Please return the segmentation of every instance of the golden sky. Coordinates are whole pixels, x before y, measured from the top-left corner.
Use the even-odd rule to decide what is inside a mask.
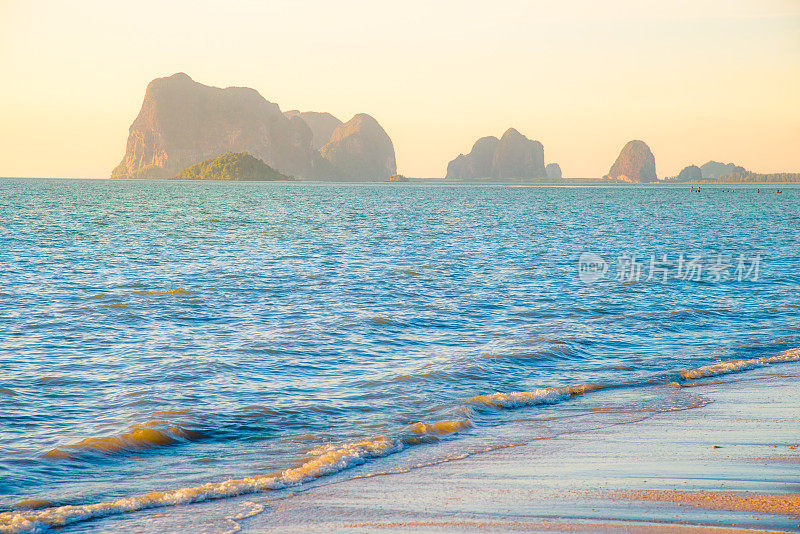
[[[330,111],[344,121],[360,111],[377,117],[394,141],[399,171],[410,176],[443,176],[449,160],[469,149],[478,136],[499,135],[512,126],[544,144],[546,162],[559,161],[566,177],[598,177],[606,173],[625,141],[643,138],[654,152],[659,177],[676,174],[684,165],[712,160],[731,161],[758,172],[800,172],[800,0],[705,1],[433,0],[338,0],[121,1],[101,0],[74,1],[0,0],[0,176],[107,177],[124,153],[128,127],[137,114],[149,80],[181,71],[210,86],[251,86],[283,109]]]

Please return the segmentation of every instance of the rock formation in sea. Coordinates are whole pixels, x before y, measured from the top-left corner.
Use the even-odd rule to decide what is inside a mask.
[[[510,127],[503,135],[495,153],[493,164],[493,178],[537,178],[546,176],[543,147],[539,141],[530,140],[515,129]]]
[[[688,182],[694,181],[698,181],[703,179],[702,171],[701,168],[695,165],[690,165],[681,170],[679,174],[674,178],[675,181]]]
[[[758,173],[746,170],[742,167],[731,163],[725,164],[711,161],[701,166],[692,165],[685,167],[677,176],[667,179],[676,182],[735,183],[800,183],[800,173]]]
[[[550,163],[546,165],[545,170],[547,178],[550,179],[558,180],[562,179],[562,172],[559,163]]]
[[[303,179],[337,180],[364,179],[384,180],[396,172],[393,145],[385,131],[369,115],[358,115],[346,125],[328,113],[281,112],[278,105],[268,101],[253,89],[241,87],[217,88],[198,83],[182,72],[168,77],[155,79],[148,85],[141,110],[129,130],[126,152],[121,162],[112,173],[112,178],[171,178],[181,171],[195,164],[229,152],[250,154],[281,173]],[[325,158],[318,149],[325,148]]]
[[[332,134],[329,142],[320,149],[320,153],[329,163],[333,173],[332,179],[345,180],[386,180],[396,173],[395,153],[392,141],[377,121],[369,115],[361,113],[356,115],[349,121],[337,127]]]
[[[243,181],[260,181],[291,180],[291,178],[275,170],[259,159],[247,153],[233,153],[229,152],[217,157],[197,163],[178,173],[176,178],[187,180],[220,180]]]
[[[315,150],[319,150],[323,146],[328,143],[335,129],[342,124],[341,120],[329,113],[325,112],[301,112],[297,110],[291,110],[283,113],[290,118],[298,116],[304,120],[311,130],[313,135],[312,140],[312,145]]]
[[[654,156],[646,143],[639,140],[634,140],[629,142],[624,146],[615,162],[611,167],[608,174],[604,178],[634,183],[645,183],[658,181],[657,179]]]
[[[725,181],[729,179],[737,181],[748,175],[755,175],[755,173],[751,173],[742,167],[731,163],[722,163],[714,161],[710,161],[700,166],[694,165],[690,165],[686,167],[676,176],[668,179],[671,181],[680,182],[705,181],[703,182]],[[745,179],[747,182],[750,178]]]
[[[469,154],[461,154],[448,164],[446,178],[452,179],[495,178],[501,179],[512,178],[540,178],[546,176],[543,147],[540,142],[529,139],[511,127],[503,135],[500,139],[492,136],[480,138],[473,146]]]
[[[482,177],[491,177],[493,174],[492,169],[495,152],[499,143],[499,139],[493,136],[489,136],[478,139],[474,144],[469,154],[465,155],[461,154],[455,159],[448,164],[446,178],[451,179],[468,179]]]
[[[125,157],[111,175],[120,178],[139,177],[170,178],[191,165],[228,152],[248,152],[283,173],[313,178],[323,163],[311,144],[312,132],[303,120],[293,120],[283,115],[277,105],[266,100],[255,90],[242,87],[216,88],[197,83],[183,72],[168,77],[155,79],[148,85],[140,113],[130,127]]]
[[[743,173],[747,172],[745,168],[731,163],[724,164],[724,163],[714,161],[710,161],[700,166],[703,179],[713,179],[735,173]]]

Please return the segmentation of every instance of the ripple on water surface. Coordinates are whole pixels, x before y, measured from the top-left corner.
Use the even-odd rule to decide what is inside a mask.
[[[15,532],[131,510],[284,487],[369,462],[389,462],[391,455],[445,459],[541,432],[540,416],[581,426],[571,409],[590,410],[580,417],[635,417],[656,409],[682,409],[703,402],[691,396],[691,381],[797,360],[800,245],[786,223],[794,219],[800,190],[789,187],[783,195],[694,195],[672,188],[588,188],[275,184],[190,184],[181,182],[2,180],[0,190],[5,278],[0,297],[0,423],[0,510],[0,525]],[[614,266],[618,255],[762,255],[760,279],[703,284],[681,279],[623,284],[610,277],[588,286],[577,278],[577,257],[592,250]],[[653,400],[640,392],[650,384],[657,388]]]

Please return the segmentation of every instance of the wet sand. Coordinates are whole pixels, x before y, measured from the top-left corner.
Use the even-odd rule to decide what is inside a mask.
[[[322,484],[266,504],[264,512],[241,524],[245,532],[357,531],[468,532],[530,531],[733,532],[752,530],[800,531],[800,448],[800,365],[790,364],[777,368],[752,371],[719,379],[692,383],[691,393],[702,395],[714,401],[699,408],[661,413],[640,421],[546,439],[395,474]]]
[[[591,406],[575,405],[551,414],[519,416],[518,428],[537,426],[537,438],[487,447],[494,450],[418,464],[415,449],[291,489],[106,518],[64,530],[77,531],[316,532],[639,532],[710,533],[764,531],[800,531],[800,363],[792,363],[690,382],[679,388],[666,385],[652,387],[653,398],[685,395],[702,400],[700,407],[651,413],[624,409],[624,400],[641,396],[641,392],[610,391],[593,393]],[[548,425],[574,426],[576,430],[545,438]]]

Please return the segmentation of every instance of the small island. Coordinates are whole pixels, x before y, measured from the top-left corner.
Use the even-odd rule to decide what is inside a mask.
[[[218,180],[241,181],[269,181],[292,180],[294,179],[281,173],[254,156],[244,152],[239,153],[227,152],[217,157],[197,163],[185,169],[177,174],[175,179],[192,180]]]
[[[461,154],[448,163],[445,180],[470,180],[479,179],[527,181],[541,179],[557,179],[555,175],[561,176],[560,167],[551,166],[549,175],[544,160],[544,150],[541,142],[529,139],[514,128],[509,128],[499,139],[494,136],[483,137],[477,140],[468,154]]]
[[[644,141],[638,140],[632,140],[625,145],[607,174],[602,178],[605,180],[627,183],[653,183],[658,181],[656,170],[654,155],[649,147]]]
[[[700,166],[692,165],[687,166],[676,176],[666,178],[664,181],[684,183],[800,183],[800,173],[795,172],[773,173],[759,173],[753,172],[733,163],[723,163],[715,161],[710,161]]]

